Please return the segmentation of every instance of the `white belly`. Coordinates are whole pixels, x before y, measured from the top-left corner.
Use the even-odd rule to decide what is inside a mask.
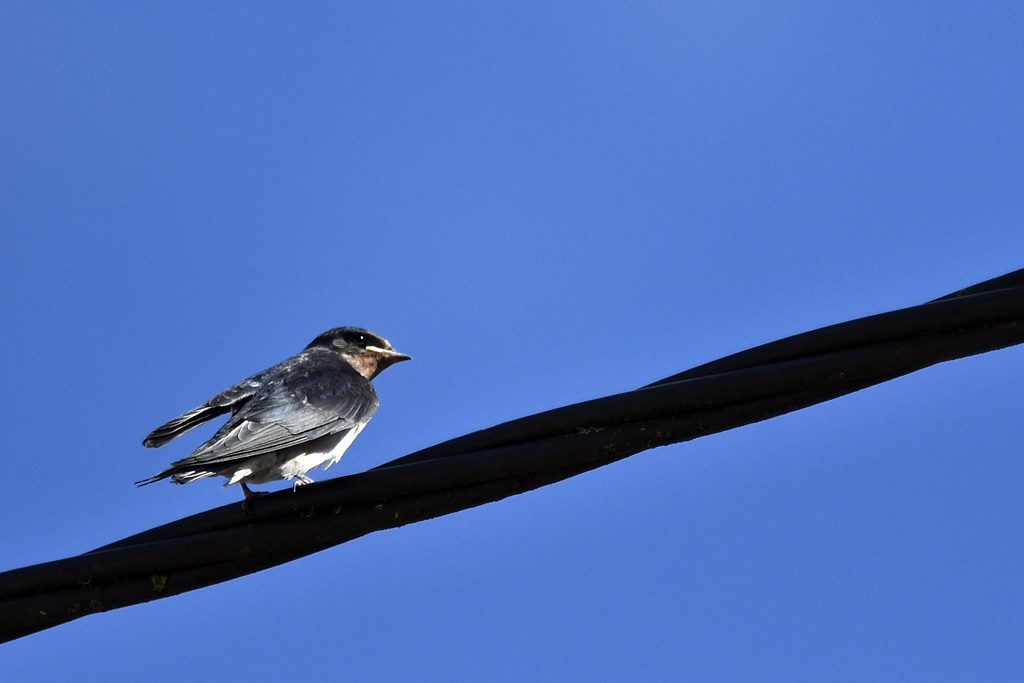
[[[309,470],[322,465],[325,469],[339,460],[366,424],[354,428],[343,434],[323,437],[307,444],[303,444],[279,451],[250,458],[239,464],[235,470],[222,473],[229,478],[225,486],[241,482],[257,484],[282,479],[292,479],[309,480],[305,475]]]

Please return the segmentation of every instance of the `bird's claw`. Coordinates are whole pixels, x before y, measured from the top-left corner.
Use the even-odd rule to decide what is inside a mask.
[[[248,488],[248,486],[243,482],[239,482],[245,496],[242,505],[243,512],[245,513],[246,517],[252,517],[252,502],[255,498],[264,494],[264,492],[255,492]]]
[[[293,484],[292,488],[293,492],[297,491],[298,487],[304,485],[314,483],[314,480],[304,475],[297,475],[296,480]]]

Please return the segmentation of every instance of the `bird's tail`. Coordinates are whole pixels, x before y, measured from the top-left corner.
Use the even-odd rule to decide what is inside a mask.
[[[183,484],[203,478],[214,476],[213,472],[193,471],[175,472],[172,468],[163,471],[151,477],[135,482],[136,486],[140,487],[154,483],[170,477],[175,484]]]
[[[165,472],[161,472],[161,473],[145,479],[141,480],[135,482],[135,485],[140,487],[154,483],[163,479],[169,475]]]

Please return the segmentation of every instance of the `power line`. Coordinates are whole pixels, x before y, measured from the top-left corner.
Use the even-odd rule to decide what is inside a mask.
[[[260,496],[247,516],[236,502],[137,534],[85,554],[0,573],[0,643],[87,615],[175,595],[272,567],[371,533],[460,511],[559,481],[651,448],[689,440],[773,417],[844,395],[941,362],[1024,343],[1024,270],[1019,270],[925,304],[846,322],[790,337],[719,359],[635,390],[543,412],[450,440],[362,473]]]

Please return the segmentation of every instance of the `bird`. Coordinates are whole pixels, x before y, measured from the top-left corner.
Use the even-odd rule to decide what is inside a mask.
[[[206,402],[156,428],[143,440],[144,447],[157,448],[206,421],[230,412],[230,416],[211,438],[186,457],[153,476],[135,483],[141,486],[169,478],[175,483],[181,484],[216,475],[228,478],[224,486],[239,484],[245,496],[243,506],[256,494],[248,486],[278,480],[294,480],[293,489],[313,481],[306,473],[321,464],[325,469],[338,461],[375,413],[380,402],[370,381],[391,365],[412,358],[396,351],[386,339],[359,327],[337,327],[319,334],[303,351],[218,393]]]

